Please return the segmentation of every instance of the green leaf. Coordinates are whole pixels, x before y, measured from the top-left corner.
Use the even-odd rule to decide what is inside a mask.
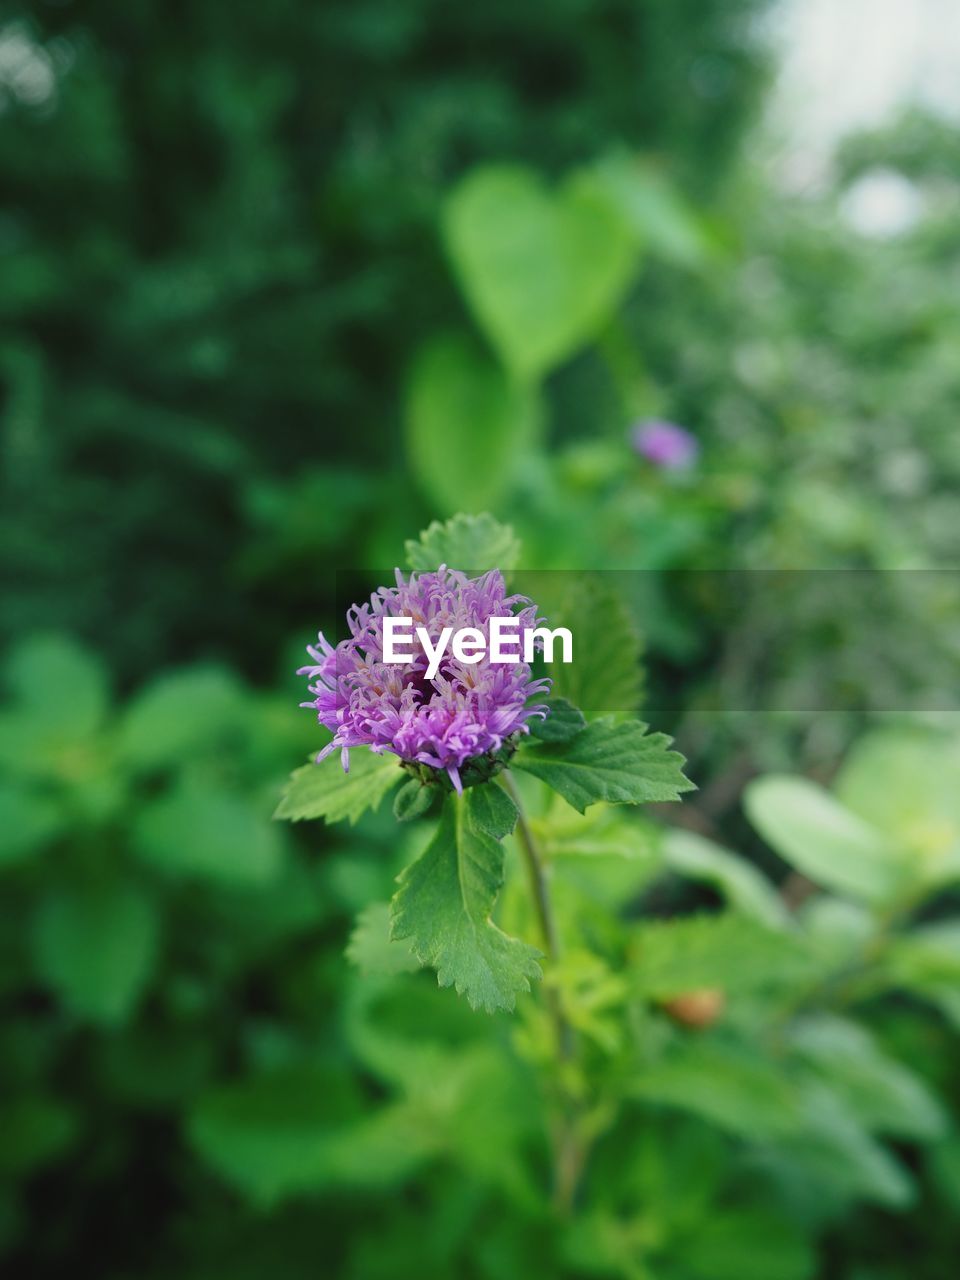
[[[567,743],[524,743],[516,755],[512,764],[543,780],[581,813],[596,801],[635,804],[676,800],[683,793],[694,788],[682,772],[683,756],[668,749],[671,739],[660,733],[648,734],[646,725],[638,721],[614,722],[612,717],[591,722],[584,731]]]
[[[416,971],[421,968],[421,963],[415,956],[409,939],[395,940],[391,938],[391,911],[389,903],[373,903],[363,910],[358,917],[346,949],[347,958],[364,974],[389,976]]]
[[[119,746],[125,760],[138,767],[147,768],[164,765],[178,765],[187,755],[214,748],[217,744],[238,732],[246,716],[247,704],[243,688],[231,673],[217,667],[198,667],[161,676],[139,692],[127,707],[120,725]]]
[[[654,1065],[641,1069],[633,1078],[630,1089],[633,1096],[679,1108],[697,1115],[735,1135],[754,1139],[784,1135],[798,1131],[803,1125],[804,1117],[796,1090],[783,1071],[753,1049],[702,1039],[695,1042],[685,1039]]]
[[[462,571],[484,572],[495,568],[505,572],[514,568],[518,562],[521,548],[511,526],[500,524],[488,512],[477,515],[458,514],[444,523],[435,521],[414,540],[409,540],[404,544],[409,567],[416,571],[432,571],[444,564]]]
[[[895,898],[908,882],[902,862],[884,834],[839,804],[827,791],[807,779],[773,774],[750,783],[745,792],[745,807],[749,818],[761,835],[786,861],[817,884],[871,903],[882,903]]]
[[[909,1138],[928,1140],[943,1136],[948,1126],[948,1118],[941,1103],[917,1074],[884,1052],[865,1028],[838,1016],[823,1014],[806,1018],[790,1029],[789,1040],[792,1048],[817,1069],[842,1100],[849,1112],[867,1129]]]
[[[232,793],[185,782],[143,808],[136,818],[133,833],[135,851],[142,857],[167,873],[200,877],[221,884],[243,886],[264,886],[275,878],[283,866],[283,847],[278,830],[245,799]]]
[[[648,246],[651,252],[669,262],[686,267],[701,266],[709,251],[708,241],[694,211],[664,174],[650,162],[632,154],[620,154],[608,157],[597,166],[595,172],[604,189],[633,227],[640,242]]]
[[[586,725],[586,721],[581,711],[565,698],[550,698],[547,703],[548,713],[545,719],[535,719],[530,722],[530,734],[543,742],[567,742],[581,732]]]
[[[18,862],[28,857],[62,831],[65,825],[65,817],[51,797],[18,786],[0,784],[0,867]]]
[[[731,992],[802,982],[813,972],[811,959],[798,939],[731,912],[714,915],[697,915],[673,920],[648,922],[638,926],[632,936],[629,968],[633,988],[641,994],[658,999],[668,999],[695,989],[718,987]]]
[[[664,835],[663,852],[667,867],[686,878],[708,884],[717,889],[739,913],[773,927],[785,925],[789,920],[789,913],[772,883],[750,863],[735,854],[692,832],[673,827]]]
[[[802,1171],[816,1183],[819,1197],[832,1192],[846,1198],[867,1200],[895,1208],[903,1208],[915,1198],[916,1188],[907,1171],[880,1142],[873,1138],[851,1112],[844,1097],[830,1086],[826,1080],[810,1079],[800,1089],[803,1123],[799,1130],[777,1140],[787,1158],[792,1177]]]
[[[337,753],[319,764],[311,763],[296,770],[290,778],[273,817],[295,821],[323,818],[329,823],[347,819],[353,826],[366,810],[377,808],[388,791],[406,776],[401,770],[397,757],[391,753],[377,754],[371,751],[356,748],[351,751],[349,773],[343,773]]]
[[[621,595],[598,575],[589,573],[524,573],[518,587],[535,601],[551,627],[567,626],[573,637],[573,660],[569,663],[554,662],[546,673],[552,679],[551,696],[553,700],[564,699],[580,710],[588,720],[614,713],[632,715],[639,707],[643,689],[642,639]]]
[[[5,683],[30,718],[56,728],[66,738],[73,740],[86,737],[100,726],[107,710],[109,691],[104,665],[99,658],[69,636],[54,634],[38,634],[25,639],[11,651],[4,665]]]
[[[56,891],[42,900],[34,924],[33,947],[35,967],[40,978],[55,990],[65,1005],[81,1018],[106,1024],[119,1023],[132,1012],[155,967],[159,940],[159,921],[152,901],[132,885],[112,884],[94,888]]]
[[[559,798],[555,797],[545,815],[528,820],[547,859],[614,858],[642,863],[651,874],[661,866],[659,831],[650,824],[638,820],[637,815],[619,808],[603,805],[593,806],[588,813],[580,814]]]
[[[540,977],[537,949],[505,934],[489,919],[504,877],[502,846],[484,830],[481,820],[490,821],[472,787],[461,797],[449,796],[437,832],[424,853],[399,876],[400,887],[393,900],[393,939],[409,938],[417,958],[436,969],[440,986],[452,985],[474,1006],[488,1011],[513,1008],[518,994],[529,989],[531,980]]]
[[[417,484],[442,512],[454,512],[459,508],[479,509],[497,502],[515,479],[520,461],[536,436],[540,418],[539,402],[531,388],[514,380],[472,341],[456,336],[444,336],[427,342],[416,355],[406,389],[405,412],[407,454]]]
[[[725,1207],[722,1214],[700,1218],[695,1231],[683,1232],[670,1251],[670,1259],[680,1264],[681,1274],[692,1280],[807,1280],[817,1274],[817,1255],[804,1234],[788,1218],[757,1210]]]
[[[474,824],[492,838],[499,840],[512,833],[520,815],[517,806],[509,794],[501,787],[495,783],[485,783],[470,789],[470,799],[471,813]]]
[[[339,1077],[318,1069],[286,1068],[218,1087],[204,1096],[189,1115],[188,1130],[193,1147],[228,1181],[256,1203],[267,1208],[292,1195],[344,1187],[388,1187],[402,1181],[433,1149],[433,1142],[412,1110],[401,1105],[386,1108],[366,1118],[352,1118],[356,1104]]]
[[[438,788],[426,785],[415,778],[410,778],[395,795],[393,809],[394,817],[401,823],[415,820],[429,812],[438,796]]]
[[[885,834],[890,841],[902,845],[918,875],[931,883],[960,876],[960,777],[955,740],[938,733],[900,730],[883,730],[867,735],[853,748],[836,779],[835,791],[839,801]]]
[[[592,173],[573,174],[556,193],[546,189],[531,169],[492,166],[475,170],[448,196],[442,216],[448,252],[474,315],[509,369],[526,378],[537,378],[568,357],[599,331],[616,308],[634,275],[638,260],[638,241],[625,216]]]

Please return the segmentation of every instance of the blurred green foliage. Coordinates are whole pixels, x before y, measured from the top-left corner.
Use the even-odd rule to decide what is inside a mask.
[[[960,522],[958,131],[914,112],[893,129],[847,141],[823,194],[800,201],[777,190],[753,123],[769,74],[760,0],[560,0],[463,8],[426,0],[242,6],[13,2],[0,20],[0,545],[4,704],[0,717],[0,1245],[12,1274],[190,1277],[621,1276],[636,1280],[943,1279],[957,1254],[958,1185],[960,755],[951,717],[889,713],[954,706],[959,641],[951,578],[883,572],[953,565]],[[524,996],[515,1017],[476,1015],[385,934],[394,877],[427,844],[430,818],[403,825],[310,772],[339,826],[327,833],[271,822],[286,774],[321,744],[289,672],[301,643],[334,618],[334,568],[392,567],[410,533],[456,511],[489,509],[512,523],[523,569],[642,569],[610,611],[646,646],[647,674],[589,638],[601,660],[563,691],[596,715],[645,694],[655,724],[678,733],[701,791],[671,823],[597,806],[582,816],[527,792],[570,944],[558,981],[588,1056],[579,1088],[589,1155],[571,1214],[559,1220],[549,1200],[552,1100],[543,1087],[544,1006]],[[922,202],[917,226],[884,242],[858,236],[842,213],[850,189],[879,168],[906,176]],[[697,568],[880,570],[843,594],[798,577],[783,595],[746,585],[736,604]],[[656,415],[685,424],[701,442],[701,462],[683,473],[659,471],[630,452],[628,425]],[[471,525],[426,532],[409,557],[481,567]],[[515,873],[498,913],[509,932],[530,937],[529,907]],[[518,559],[512,535],[491,562]],[[584,608],[560,591],[553,613]]]

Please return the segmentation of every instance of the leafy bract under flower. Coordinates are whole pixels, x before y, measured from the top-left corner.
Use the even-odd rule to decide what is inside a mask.
[[[433,680],[427,680],[428,659],[422,649],[410,663],[399,666],[383,661],[383,618],[408,617],[437,643],[444,628],[477,628],[490,643],[490,619],[516,615],[521,633],[542,623],[535,605],[524,595],[507,595],[502,575],[497,569],[474,578],[442,566],[436,571],[405,576],[397,569],[395,587],[380,587],[366,603],[351,606],[346,615],[350,635],[334,647],[320,634],[317,645],[307,647],[313,663],[297,672],[310,677],[312,700],[301,705],[315,708],[320,722],[334,733],[333,740],[318,754],[318,761],[338,747],[346,771],[351,747],[368,746],[377,753],[392,752],[404,761],[445,772],[458,792],[463,788],[461,773],[466,763],[500,752],[514,735],[528,733],[530,718],[546,716],[546,708],[535,700],[549,692],[549,680],[534,680],[528,664],[491,661],[487,652],[477,663],[461,663],[448,649]]]

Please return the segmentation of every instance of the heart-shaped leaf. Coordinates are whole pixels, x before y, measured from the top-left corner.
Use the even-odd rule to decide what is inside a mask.
[[[442,219],[448,251],[474,315],[508,368],[521,377],[535,379],[565,359],[598,332],[620,300],[635,271],[640,243],[627,218],[595,175],[585,172],[573,174],[555,193],[548,190],[533,171],[520,167],[487,167],[470,174],[447,199]]]

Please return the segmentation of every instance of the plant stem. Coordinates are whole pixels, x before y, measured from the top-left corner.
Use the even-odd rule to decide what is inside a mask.
[[[532,894],[545,950],[551,965],[555,965],[560,958],[560,943],[549,890],[549,875],[536,839],[527,820],[516,784],[508,771],[504,771],[500,780],[516,805],[519,815],[517,825],[518,841],[527,869]],[[554,1197],[556,1208],[565,1215],[571,1210],[586,1153],[579,1131],[577,1100],[566,1093],[564,1111],[554,1139],[555,1184]],[[555,1033],[557,1053],[561,1068],[576,1057],[576,1039],[574,1030],[565,1014],[559,991],[548,983],[545,989],[545,996]]]

